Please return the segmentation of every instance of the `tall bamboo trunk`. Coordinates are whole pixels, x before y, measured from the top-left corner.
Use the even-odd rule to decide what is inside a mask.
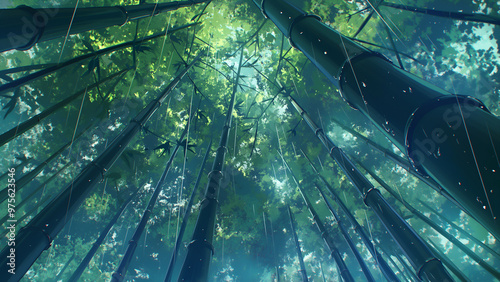
[[[97,239],[93,244],[91,248],[86,255],[72,275],[67,281],[75,282],[79,279],[85,269],[101,245],[104,241],[108,234],[111,229],[120,217],[125,209],[133,198],[137,195],[139,189],[127,198],[111,220],[101,232],[99,237]]]
[[[332,117],[331,120],[336,124],[353,135],[363,140],[366,144],[380,152],[386,157],[395,163],[426,184],[438,193],[456,205],[465,212],[468,213],[466,209],[464,208],[445,190],[435,181],[432,178],[426,177],[416,171],[407,160],[403,158],[389,150],[381,146],[372,140],[366,137],[352,129],[344,125],[339,121]]]
[[[200,3],[206,2],[208,0],[200,0],[196,1],[176,1],[164,3],[150,4],[144,4],[129,6],[115,6],[83,8],[44,8],[36,9],[23,5],[17,7],[12,9],[0,9],[0,25],[4,29],[0,36],[0,52],[14,49],[23,50],[27,50],[31,48],[37,43],[61,37],[72,34],[77,34],[83,32],[117,25],[122,26],[128,22],[156,15],[165,12],[170,11]]]
[[[311,204],[310,200],[304,192],[299,184],[298,180],[286,161],[282,158],[284,163],[287,168],[291,174],[293,179],[297,186],[302,196],[304,201],[314,220],[321,234],[321,236],[325,242],[329,250],[332,257],[335,261],[337,265],[344,282],[353,282],[354,280],[344,261],[342,256],[337,248],[335,243],[327,231],[314,208]],[[374,281],[363,260],[358,261],[361,267],[363,272],[368,270],[368,274],[364,273],[369,281]],[[354,247],[353,252],[357,251],[353,245],[349,245],[349,247]],[[350,241],[349,235],[345,239]]]
[[[418,200],[422,205],[430,210],[438,217],[445,222],[458,231],[464,236],[468,238],[476,244],[478,245],[485,250],[489,252],[498,260],[500,260],[500,254],[484,243],[478,239],[462,228],[457,225],[452,221],[444,216],[444,215],[440,213],[435,209],[422,201]]]
[[[91,127],[89,126],[81,132],[71,141],[62,146],[59,150],[55,152],[36,167],[32,170],[19,178],[15,181],[16,193],[20,191],[23,187],[34,179],[46,166],[60,155],[64,151],[73,144],[74,140],[76,140]],[[5,201],[8,197],[8,192],[9,188],[8,187],[0,191],[0,202]]]
[[[438,248],[432,241],[433,240],[428,240],[429,244],[433,247],[433,250],[436,255],[446,266],[450,271],[454,273],[457,278],[459,278],[460,281],[465,282],[469,282],[471,281],[447,256],[446,254],[445,254],[440,250]]]
[[[12,167],[16,170],[14,171],[19,171],[21,166],[24,168],[26,166],[32,161],[32,158],[26,158],[22,160],[20,161],[22,162]],[[0,181],[4,181],[4,178],[10,173],[12,173],[8,170],[0,176]],[[22,169],[21,170],[22,172]]]
[[[377,182],[395,198],[402,204],[413,214],[433,228],[436,231],[456,246],[487,271],[498,280],[500,280],[500,272],[486,262],[481,257],[471,250],[466,246],[459,240],[454,236],[450,234],[443,228],[414,208],[406,201],[399,196],[389,185],[378,176],[360,162],[358,162]]]
[[[129,241],[127,249],[111,279],[111,282],[120,282],[124,280],[129,265],[133,257],[139,241],[144,231],[151,214],[162,189],[164,183],[174,159],[180,147],[182,142],[188,131],[189,125],[189,118],[188,122],[185,127],[176,146],[171,154],[163,172],[155,187],[154,191],[152,195],[137,227],[132,237]],[[188,142],[186,140],[186,148]]]
[[[200,166],[200,170],[193,188],[193,190],[186,206],[184,214],[177,238],[173,249],[167,273],[165,278],[165,282],[170,282],[173,274],[173,270],[176,262],[179,248],[181,244],[184,233],[187,226],[188,221],[195,195],[203,174],[204,168],[209,154],[211,150],[212,139],[207,147],[207,150]]]
[[[224,166],[224,161],[227,148],[227,144],[232,121],[232,115],[234,108],[236,94],[242,65],[243,51],[241,53],[238,69],[226,117],[219,144],[211,171],[209,177],[205,193],[195,227],[191,241],[188,247],[188,252],[182,267],[178,281],[202,282],[207,281],[209,268],[214,251],[214,248],[212,244],[214,235],[216,210],[218,205],[218,195],[221,187],[222,173]]]
[[[35,196],[39,191],[45,188],[48,183],[49,183],[62,172],[70,165],[71,165],[71,162],[69,162],[66,164],[60,169],[50,177],[41,184],[27,196],[22,198],[21,202],[20,202],[16,205],[16,209],[17,211],[21,211],[21,209],[25,204],[29,203],[31,198]],[[4,217],[0,219],[0,225],[2,225],[8,220],[9,214],[7,213]],[[0,236],[1,239],[4,236]]]
[[[300,268],[298,272],[300,273],[301,278],[303,282],[308,282],[308,278],[304,263],[303,256],[297,234],[294,219],[294,217],[289,205],[287,205],[287,209],[289,216],[290,224],[291,228],[291,232],[293,236],[296,250],[299,262]]]
[[[399,280],[388,264],[372,243],[369,238],[356,219],[344,203],[324,177],[320,174],[307,155],[302,151],[302,152],[310,164],[316,174],[327,188],[331,196],[335,201],[346,216],[356,232],[361,238],[365,245],[372,255],[372,256],[379,266],[382,273],[387,280],[388,281],[397,282]],[[316,184],[317,188],[320,186]]]
[[[8,81],[10,81],[13,79],[6,76],[7,74],[11,74],[21,72],[29,72],[34,70],[41,69],[48,67],[50,67],[55,65],[57,64],[39,64],[35,65],[31,65],[16,67],[8,69],[2,70],[0,72],[0,78],[5,79]]]
[[[489,15],[478,13],[470,13],[458,12],[444,11],[417,7],[386,2],[380,3],[380,5],[397,9],[402,10],[418,13],[434,16],[453,19],[453,20],[466,21],[478,22],[491,24],[500,25],[500,17],[493,15]]]
[[[103,54],[107,54],[112,52],[118,50],[125,48],[132,47],[138,43],[134,40],[108,47],[94,52],[79,56],[62,63],[56,64],[41,70],[22,77],[7,83],[0,85],[0,93],[5,91],[12,90],[17,87],[28,83],[35,79],[48,75],[67,66],[80,62],[84,60],[90,59]],[[168,33],[164,32],[160,32],[146,37],[141,41],[142,43],[164,36],[168,35],[176,31],[189,27],[200,23],[194,23],[192,24],[185,25],[175,28],[169,29]]]
[[[361,267],[363,273],[368,281],[375,281],[359,252],[356,248],[349,235],[347,231],[342,224],[342,221],[333,207],[330,203],[326,196],[324,194],[320,187],[316,185],[316,189],[317,188],[328,207],[334,217],[341,232],[349,247],[352,251],[355,256],[356,259]]]

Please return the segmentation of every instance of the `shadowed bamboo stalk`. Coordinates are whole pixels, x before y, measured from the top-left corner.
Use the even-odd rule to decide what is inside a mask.
[[[331,116],[331,120],[336,124],[353,135],[363,140],[366,144],[380,152],[386,157],[407,171],[412,175],[416,177],[438,193],[456,205],[462,210],[467,213],[468,213],[454,198],[435,181],[432,178],[426,177],[416,171],[407,160],[403,158],[391,151],[383,147],[372,140],[366,137],[354,130],[348,127],[343,124],[338,120]]]
[[[203,170],[206,163],[206,161],[211,150],[212,139],[207,147],[207,150],[200,166],[200,170],[192,191],[191,195],[187,204],[186,208],[175,244],[172,253],[167,273],[165,279],[166,282],[170,282],[172,277],[174,266],[176,262],[179,248],[181,244],[182,240],[188,221],[189,216],[191,213],[191,209],[194,199],[196,193],[195,193],[199,185],[201,178],[203,174]]]
[[[500,17],[493,15],[488,15],[480,13],[470,13],[458,12],[444,11],[417,7],[385,2],[384,2],[379,5],[396,9],[419,13],[434,16],[453,19],[453,20],[466,21],[478,22],[492,24],[496,25],[500,25]]]
[[[176,10],[182,7],[186,7],[209,1],[207,0],[198,0],[196,1],[175,1],[164,3],[142,3],[138,5],[93,7],[87,8],[42,8],[36,9],[25,5],[10,9],[0,9],[0,24],[3,28],[3,32],[0,36],[0,52],[13,49],[24,50],[28,50],[37,43],[47,41],[56,38],[112,26],[116,25],[121,26],[129,22],[157,15],[164,12]]]
[[[190,124],[188,118],[188,122],[185,127],[172,153],[171,154],[163,172],[154,189],[154,191],[142,216],[140,222],[139,222],[133,235],[129,242],[127,249],[121,260],[119,265],[116,270],[112,275],[112,277],[110,281],[115,282],[124,281],[128,267],[133,257],[139,241],[142,235],[156,203],[157,199],[161,192],[166,178],[170,169],[174,159],[187,133]],[[186,151],[187,149],[187,140],[186,142]]]
[[[433,240],[428,240],[428,242],[433,248],[434,252],[450,271],[455,274],[456,277],[460,279],[460,281],[465,282],[470,282],[471,280],[467,278],[463,272],[457,267],[455,265],[447,256],[446,254],[445,254],[440,250],[438,248],[432,241]]]
[[[331,196],[346,216],[356,232],[361,238],[365,245],[380,268],[381,272],[388,281],[399,281],[396,275],[392,270],[385,260],[375,247],[369,238],[356,219],[341,199],[334,190],[332,186],[328,182],[319,172],[309,158],[302,149],[301,152],[305,156],[312,168],[316,175],[323,183],[326,187]]]
[[[138,193],[139,189],[138,189],[125,200],[121,207],[110,221],[106,226],[101,232],[99,237],[97,239],[93,244],[91,248],[86,255],[72,275],[68,280],[74,282],[78,281],[83,272],[105,239],[111,229],[117,221],[121,216],[123,212],[130,202]]]
[[[188,252],[180,273],[178,281],[206,281],[208,278],[208,272],[212,257],[214,252],[214,248],[212,244],[214,235],[216,210],[218,205],[218,195],[221,188],[222,173],[224,166],[224,162],[232,119],[237,89],[242,66],[243,54],[242,50],[240,57],[236,76],[228,109],[226,115],[224,126],[222,130],[220,141],[209,177],[204,198],[202,202],[191,241],[188,246]]]
[[[499,166],[495,145],[500,143],[500,119],[488,110],[482,102],[469,96],[452,94],[398,67],[381,55],[359,45],[323,23],[318,16],[309,14],[286,0],[269,0],[263,1],[253,0],[265,16],[269,17],[280,31],[290,40],[290,44],[300,50],[326,77],[339,90],[342,97],[350,106],[360,111],[374,126],[403,151],[414,168],[425,176],[432,177],[482,224],[496,237],[500,238],[500,205],[492,205],[500,200],[500,193],[495,192],[500,182],[500,174],[491,169]],[[368,2],[376,13],[376,2],[375,6]]]
[[[20,163],[14,166],[15,171],[18,171],[19,167],[28,165],[32,160],[32,158],[23,158]],[[8,170],[0,176],[0,181],[3,181],[3,177],[4,178],[11,172]]]
[[[450,234],[444,229],[414,208],[406,201],[400,196],[384,181],[364,165],[361,162],[357,161],[358,164],[383,187],[387,191],[397,200],[402,204],[413,214],[430,226],[449,241],[458,247],[466,254],[477,263],[481,266],[493,276],[500,281],[500,272],[490,265],[484,261],[481,257],[471,250],[456,238]]]
[[[430,210],[437,216],[442,220],[449,224],[452,227],[481,247],[492,254],[496,259],[500,259],[500,254],[498,253],[490,247],[479,240],[473,236],[468,232],[454,223],[450,220],[444,216],[435,209],[428,205],[422,201],[418,200],[422,205]]]
[[[38,70],[36,69],[41,69],[54,66],[57,64],[39,64],[37,65],[31,65],[16,67],[8,69],[2,70],[0,72],[0,78],[6,79],[5,78],[5,76],[8,74],[16,73],[20,72]],[[12,78],[8,79],[5,80],[9,81],[12,81]]]
[[[302,280],[304,282],[308,282],[308,277],[306,271],[300,244],[298,238],[296,231],[293,213],[292,212],[289,205],[287,203],[287,210],[289,215],[289,219],[291,228],[291,232],[293,236],[296,249],[299,262],[300,266],[299,272]]]
[[[438,259],[437,260],[422,239],[392,207],[380,193],[356,167],[343,151],[342,149],[335,145],[331,139],[314,122],[309,115],[297,102],[291,95],[287,95],[289,101],[328,151],[330,156],[340,167],[349,180],[362,196],[364,203],[372,209],[386,229],[409,259],[419,278],[431,281],[453,281],[449,274]]]
[[[347,231],[342,224],[342,221],[333,207],[321,189],[319,185],[315,185],[315,186],[318,190],[320,192],[321,196],[327,205],[332,214],[333,215],[342,234],[349,246],[356,258],[356,259],[360,265],[363,273],[368,281],[375,281],[359,252],[356,248],[349,235]]]
[[[309,199],[302,189],[297,178],[281,154],[278,152],[282,159],[286,167],[289,171],[300,193],[320,232],[322,237],[328,248],[332,257],[336,263],[340,271],[341,276],[345,282],[350,282],[354,280],[341,255],[335,243],[327,231],[314,208],[313,207]],[[369,281],[374,281],[372,276],[362,259],[358,260],[363,272],[366,270],[369,273],[364,273],[367,279]],[[349,244],[350,239],[348,235],[342,233],[346,241],[348,241],[349,246],[353,252],[357,251],[352,243]],[[357,255],[355,259],[358,259]]]
[[[403,267],[403,269],[400,269],[400,268],[396,262],[396,260],[395,262],[389,253],[388,255],[385,251],[383,252],[387,254],[388,261],[389,260],[390,261],[400,274],[407,277],[411,282],[411,279],[414,279],[414,281],[418,281],[420,280],[416,275],[415,273],[407,263],[403,260],[401,256],[396,256],[398,260]]]
[[[35,196],[39,191],[45,188],[48,183],[49,183],[62,172],[70,165],[71,165],[71,162],[69,162],[66,164],[59,170],[46,180],[27,196],[27,197],[23,198],[21,202],[16,205],[16,210],[20,210],[25,204],[29,202],[31,198]],[[0,225],[3,225],[7,220],[10,214],[6,214],[1,220],[0,218]],[[2,236],[0,236],[0,237],[4,237]]]
[[[53,197],[47,196],[45,198],[41,200],[32,208],[28,211],[22,216],[18,219],[17,220],[18,226],[29,216],[30,216],[46,203],[46,202],[52,198]],[[0,238],[4,238],[9,232],[9,229],[6,229],[5,231],[0,234]]]

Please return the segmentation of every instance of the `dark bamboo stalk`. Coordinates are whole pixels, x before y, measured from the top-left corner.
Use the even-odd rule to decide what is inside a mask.
[[[180,81],[187,72],[199,59],[199,54],[165,89],[159,96],[148,104],[113,141],[101,155],[84,168],[80,174],[70,183],[64,188],[62,192],[16,235],[16,258],[15,273],[4,278],[7,281],[17,281],[23,276],[33,263],[45,249],[49,248],[54,237],[59,233],[66,223],[72,216],[90,192],[92,187],[98,183],[104,178],[104,174],[111,168],[116,160],[121,154],[135,135],[144,125],[160,106],[165,99]],[[5,247],[0,254],[0,273],[6,274],[10,268],[7,264],[10,247]]]
[[[465,230],[457,225],[437,211],[437,210],[428,205],[422,201],[418,200],[422,205],[430,210],[437,216],[442,220],[449,224],[452,227],[471,240],[485,250],[491,253],[496,259],[500,259],[500,254],[487,245],[482,242]]]
[[[367,248],[370,252],[380,268],[381,272],[388,281],[398,282],[399,280],[395,274],[382,256],[377,250],[369,238],[356,219],[341,199],[334,190],[332,186],[328,182],[319,172],[304,151],[301,150],[302,154],[305,156],[315,173],[326,186],[331,196],[339,206],[353,227],[356,232],[361,238]]]
[[[480,13],[474,13],[454,12],[431,9],[416,7],[405,5],[384,2],[380,5],[384,6],[407,11],[429,15],[440,17],[449,18],[454,20],[478,22],[492,24],[496,25],[500,25],[500,17],[493,15],[488,15]]]
[[[281,281],[280,276],[280,269],[279,265],[277,261],[276,251],[274,235],[274,230],[273,226],[272,221],[273,220],[269,219],[271,230],[271,239],[273,248],[273,259],[275,264],[276,282],[280,282]],[[266,218],[265,216],[264,219]]]
[[[139,189],[138,189],[125,200],[120,208],[106,226],[101,232],[99,237],[97,239],[93,244],[91,248],[86,255],[72,275],[67,281],[75,282],[79,279],[85,269],[101,245],[104,241],[112,227],[114,226],[117,221],[121,216],[123,212],[130,202],[138,193]]]
[[[49,163],[58,157],[64,151],[73,144],[74,140],[76,140],[90,128],[90,125],[81,132],[71,141],[62,146],[59,150],[55,152],[49,157],[31,171],[25,174],[21,177],[15,181],[16,192],[19,192],[23,187],[34,179]],[[8,187],[0,191],[0,203],[4,201],[8,198],[8,192],[9,188]]]
[[[29,200],[33,197],[41,190],[60,173],[70,165],[71,165],[71,162],[66,163],[64,166],[45,181],[40,185],[26,197],[22,199],[20,203],[16,205],[16,210],[21,210],[21,209],[25,204],[29,202]],[[0,218],[0,225],[3,225],[7,220],[10,214],[6,214],[1,220]]]
[[[222,176],[222,171],[224,167],[224,160],[227,149],[227,143],[231,127],[232,115],[234,108],[234,103],[243,60],[243,52],[241,52],[240,59],[227,114],[216,155],[209,177],[204,199],[198,215],[192,240],[188,247],[188,252],[180,273],[179,281],[206,281],[211,260],[214,250],[212,243],[214,235],[215,223],[215,214],[218,203],[217,196],[218,198]]]
[[[51,106],[40,113],[25,121],[19,124],[11,129],[0,135],[0,146],[4,145],[16,137],[24,133],[38,124],[47,117],[58,110],[63,108],[77,98],[91,89],[114,78],[129,70],[126,69],[119,72],[109,76],[96,83],[90,85],[57,103]]]
[[[73,8],[45,8],[35,9],[24,5],[11,9],[0,9],[0,26],[4,27],[0,39],[0,52],[13,49],[23,50],[27,50],[31,48],[37,43],[46,41],[72,34],[77,34],[87,31],[110,27],[115,25],[122,26],[128,22],[157,15],[164,12],[176,10],[182,7],[191,6],[195,4],[206,2],[208,0],[199,0],[195,1],[175,1],[164,3],[149,4],[143,3],[139,5],[80,8],[76,10]],[[68,25],[72,28],[68,30]]]
[[[210,263],[214,252],[214,248],[212,244],[214,235],[216,210],[218,205],[218,195],[221,187],[222,173],[224,166],[224,160],[227,149],[227,141],[228,141],[235,101],[235,95],[237,91],[242,64],[243,52],[241,52],[237,73],[226,117],[219,144],[211,171],[209,177],[207,186],[195,227],[191,241],[188,247],[188,252],[182,267],[178,281],[207,281]]]
[[[308,281],[308,277],[306,271],[302,253],[300,245],[296,231],[294,219],[293,214],[291,210],[289,205],[287,203],[287,208],[289,216],[291,231],[293,235],[294,240],[297,253],[300,266],[299,272],[302,280],[303,282],[307,282]]]
[[[363,273],[368,281],[375,281],[359,252],[356,248],[353,242],[344,226],[342,224],[341,218],[339,217],[337,213],[324,194],[319,185],[315,185],[328,207],[335,219],[339,228],[340,229],[343,236],[355,256],[356,259],[361,267]]]
[[[320,232],[322,237],[328,248],[332,257],[336,263],[340,271],[341,276],[345,282],[350,282],[354,280],[341,255],[335,243],[331,237],[328,233],[322,222],[307,196],[304,192],[299,184],[299,182],[294,173],[291,169],[288,164],[284,159],[282,155],[278,152],[282,158],[285,165],[289,171],[301,194],[305,203],[315,222]],[[363,260],[358,261],[363,271],[368,271],[368,274],[365,274],[369,282],[374,280],[372,276]],[[352,243],[352,242],[347,234],[347,237],[343,237],[349,242],[350,240],[351,243],[349,246],[353,252],[357,251]],[[346,234],[342,233],[344,236]]]
[[[356,167],[343,151],[343,150],[336,146],[333,142],[313,121],[309,115],[297,102],[293,97],[289,95],[289,101],[306,122],[317,137],[328,151],[330,156],[340,167],[350,181],[360,193],[365,204],[371,208],[389,233],[399,245],[401,249],[409,259],[419,278],[431,281],[453,281],[439,260],[431,252],[419,236],[398,213],[394,210],[380,193]]]
[[[183,218],[172,253],[167,273],[165,278],[165,282],[170,282],[172,277],[174,266],[176,262],[179,248],[181,244],[184,233],[187,226],[189,216],[191,213],[191,209],[194,199],[196,193],[195,193],[199,185],[208,156],[211,150],[212,139],[207,147],[207,150],[200,166],[200,170],[192,191],[191,195],[187,204],[186,207]]]
[[[457,239],[433,221],[411,206],[408,202],[403,199],[384,181],[371,170],[358,161],[357,163],[371,176],[387,191],[402,204],[413,214],[426,223],[448,240],[459,248],[472,259],[476,262],[497,279],[500,279],[500,272],[493,267],[487,263],[480,257]]]
[[[0,93],[8,90],[12,90],[19,86],[26,84],[37,78],[45,76],[50,74],[67,66],[80,62],[84,60],[93,58],[100,55],[110,53],[117,50],[133,46],[138,43],[133,40],[126,42],[122,43],[80,56],[74,58],[67,61],[44,69],[30,74],[15,80],[11,82],[0,85]],[[148,36],[144,37],[141,41],[142,43],[164,36],[168,35],[176,31],[198,24],[197,22],[192,24],[185,25],[175,28],[169,29],[167,33],[161,32]]]
[[[370,51],[340,34],[321,22],[319,17],[305,13],[285,0],[267,0],[262,2],[253,0],[262,10],[290,40],[290,44],[302,51],[309,59],[339,90],[345,101],[364,115],[402,151],[418,172],[433,178],[496,237],[500,239],[500,205],[491,204],[500,202],[498,163],[494,144],[500,144],[500,119],[486,109],[483,103],[472,97],[452,94],[433,85],[426,81],[400,69],[378,53]]]
[[[120,282],[124,280],[129,265],[133,257],[139,241],[142,235],[161,191],[164,183],[174,159],[181,145],[181,143],[186,135],[190,124],[188,119],[188,122],[185,127],[173,151],[170,156],[162,175],[158,181],[155,187],[154,191],[152,195],[137,227],[130,241],[126,251],[118,267],[115,272],[114,272],[110,281],[113,282]],[[187,150],[187,140],[185,150]]]
[[[2,70],[0,72],[0,77],[9,74],[20,72],[37,70],[38,69],[42,69],[48,67],[50,67],[55,65],[57,64],[40,64],[36,65],[31,65],[16,67],[8,69]]]

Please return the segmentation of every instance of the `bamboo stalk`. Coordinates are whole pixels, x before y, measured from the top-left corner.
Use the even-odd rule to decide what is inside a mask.
[[[387,191],[402,204],[413,214],[430,226],[436,231],[443,236],[449,241],[458,247],[466,254],[492,275],[495,278],[500,280],[500,272],[490,265],[484,261],[481,257],[471,250],[457,239],[433,221],[414,208],[406,201],[399,196],[389,185],[360,162],[356,162],[383,187]]]
[[[295,223],[294,221],[294,217],[289,205],[287,205],[287,210],[289,215],[289,219],[291,228],[297,253],[300,266],[299,272],[302,280],[304,282],[308,282],[308,278],[304,263],[303,256],[298,238],[296,231]]]
[[[232,115],[234,108],[236,94],[242,66],[243,54],[242,50],[239,62],[238,69],[226,117],[219,144],[211,171],[209,174],[209,178],[202,205],[197,220],[191,241],[188,247],[188,252],[185,260],[183,264],[179,278],[180,281],[207,281],[208,272],[212,257],[214,252],[214,248],[212,244],[214,235],[216,210],[218,205],[218,195],[221,188],[222,172],[224,166],[224,162],[232,119]]]
[[[199,185],[208,156],[211,150],[212,139],[207,147],[207,150],[200,166],[200,170],[192,191],[191,195],[187,204],[185,212],[183,218],[172,253],[167,273],[165,278],[165,282],[170,282],[172,277],[174,266],[176,262],[179,248],[181,244],[185,230],[187,226],[189,216],[191,213],[191,209],[194,199],[196,191]]]
[[[346,216],[348,220],[351,224],[356,232],[361,238],[367,248],[370,252],[380,268],[381,272],[388,281],[399,281],[396,275],[382,256],[375,247],[369,238],[356,219],[341,199],[334,190],[332,186],[328,182],[319,172],[309,158],[305,152],[301,150],[302,154],[305,156],[312,168],[318,178],[323,182],[331,196],[335,201]],[[316,184],[316,186],[320,186]]]
[[[65,67],[82,61],[88,59],[93,58],[100,55],[110,53],[117,50],[124,48],[132,47],[137,44],[134,40],[108,47],[97,51],[80,56],[74,58],[62,63],[48,67],[44,69],[30,74],[20,78],[4,84],[0,85],[0,93],[7,91],[12,90],[17,87],[21,86],[30,82],[40,77],[46,76],[52,73]],[[167,33],[161,32],[146,37],[140,42],[145,42],[164,36],[168,35],[176,31],[198,24],[199,23],[190,24],[181,26],[176,28],[169,29]]]
[[[154,16],[164,12],[176,10],[182,7],[186,7],[209,1],[207,0],[198,0],[196,1],[176,1],[152,4],[142,3],[138,5],[79,8],[77,12],[74,8],[45,8],[35,9],[25,5],[10,9],[0,9],[0,24],[3,28],[3,32],[0,36],[0,52],[14,49],[23,50],[27,50],[31,48],[37,43],[61,37],[116,25],[121,26],[128,22]],[[71,26],[69,31],[67,26]],[[43,18],[42,22],[39,18]]]
[[[458,12],[444,11],[417,7],[385,2],[380,5],[396,9],[419,13],[434,16],[448,18],[455,20],[464,21],[468,21],[485,23],[497,25],[500,25],[500,17],[493,15],[488,15],[480,13],[470,13]]]
[[[288,164],[284,159],[282,155],[278,151],[285,165],[290,172],[291,176],[300,192],[306,205],[312,216],[320,232],[322,237],[328,248],[332,257],[336,263],[340,271],[342,277],[345,282],[354,281],[354,280],[341,255],[335,243],[328,233],[323,223],[320,219],[317,213],[313,207],[309,199],[302,189],[300,185],[298,180]],[[358,260],[363,272],[368,270],[368,274],[364,273],[368,281],[374,281],[372,276],[362,259]],[[342,233],[345,239],[348,243],[353,253],[357,251],[352,243],[348,235]]]

